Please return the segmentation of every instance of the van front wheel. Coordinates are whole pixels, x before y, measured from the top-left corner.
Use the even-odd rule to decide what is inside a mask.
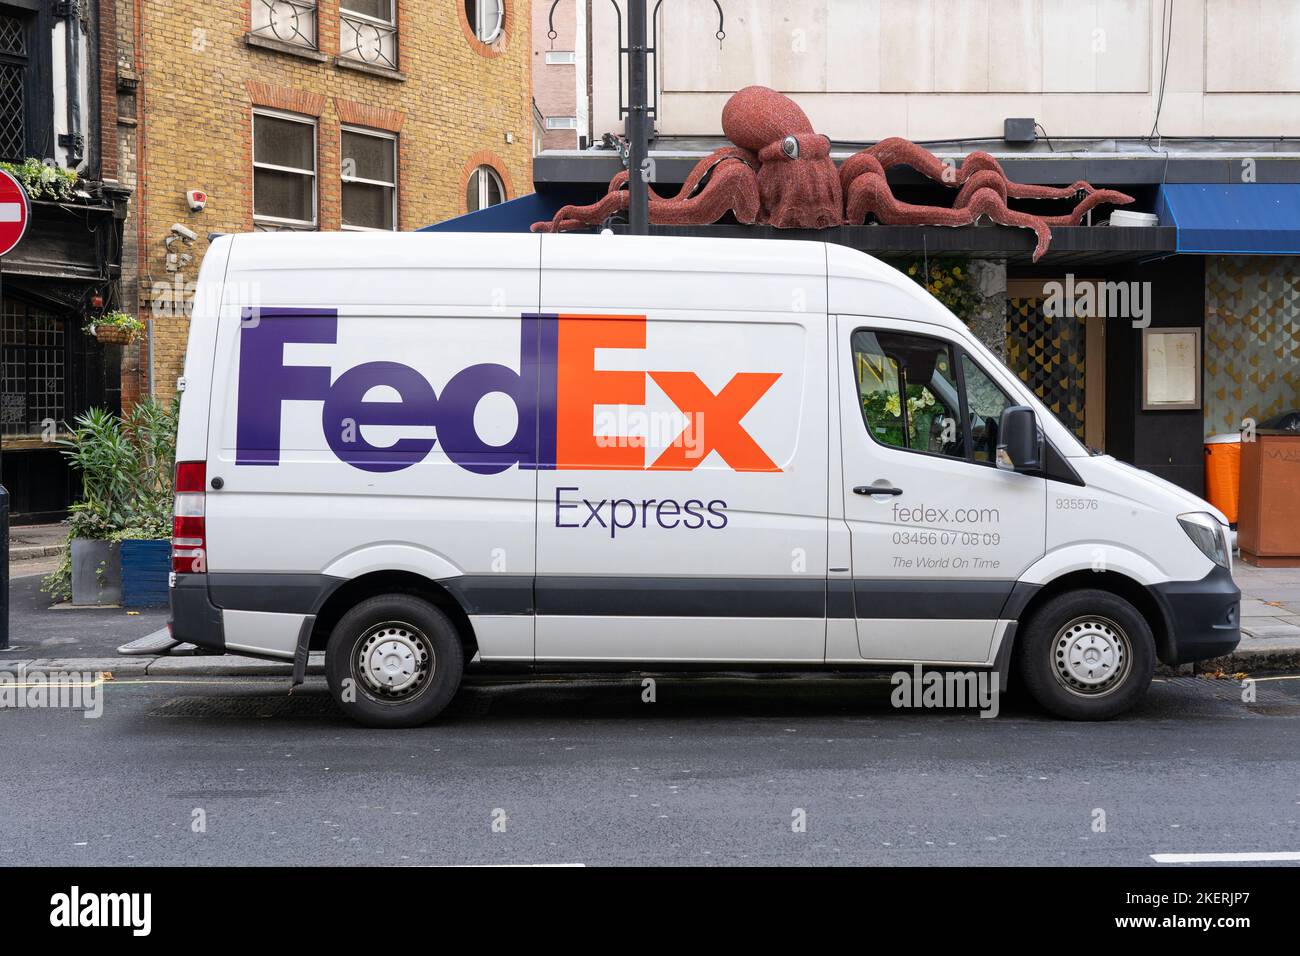
[[[1069,592],[1050,599],[1032,615],[1019,639],[1019,674],[1031,696],[1048,711],[1064,718],[1079,720],[1105,720],[1130,709],[1146,691],[1153,677],[1156,654],[1150,626],[1131,603],[1109,592],[1089,589]]]
[[[429,721],[446,707],[458,688],[463,670],[463,649],[455,627],[442,611],[420,598],[404,594],[388,594],[366,599],[347,612],[334,628],[327,645],[325,667],[330,690],[338,705],[354,720],[371,727],[414,727]]]

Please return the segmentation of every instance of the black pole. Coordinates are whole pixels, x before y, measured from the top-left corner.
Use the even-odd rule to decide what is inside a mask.
[[[625,122],[625,134],[629,143],[629,233],[635,235],[648,235],[649,216],[648,211],[648,95],[646,51],[647,41],[646,0],[628,0],[629,107]]]

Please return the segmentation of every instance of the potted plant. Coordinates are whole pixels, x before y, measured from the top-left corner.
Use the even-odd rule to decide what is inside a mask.
[[[136,477],[134,496],[126,526],[114,536],[119,541],[122,576],[122,604],[126,607],[160,607],[168,604],[173,502],[173,484],[178,404],[163,405],[152,400],[137,402],[122,420],[122,431],[133,452]]]
[[[136,456],[116,416],[104,409],[92,408],[76,419],[69,437],[58,441],[74,470],[80,472],[82,480],[82,499],[70,507],[68,543],[63,562],[45,581],[45,589],[57,597],[70,598],[74,606],[116,604],[121,602],[121,578],[119,548],[116,536],[126,525],[136,493],[137,477]]]
[[[12,174],[22,185],[32,201],[47,200],[58,202],[72,201],[77,198],[78,174],[73,170],[63,168],[29,156],[22,163],[0,162],[0,168]]]
[[[143,323],[130,314],[116,310],[112,310],[90,320],[87,324],[85,330],[88,334],[94,335],[101,344],[130,345],[145,327]]]

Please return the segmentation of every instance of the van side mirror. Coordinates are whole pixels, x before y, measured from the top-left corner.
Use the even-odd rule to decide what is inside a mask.
[[[1029,406],[1019,405],[1006,408],[1001,415],[997,453],[997,463],[999,467],[1013,469],[1017,472],[1042,472],[1044,459],[1044,441],[1037,424],[1034,412]]]

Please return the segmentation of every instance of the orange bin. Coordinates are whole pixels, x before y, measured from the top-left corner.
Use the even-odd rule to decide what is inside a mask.
[[[1232,525],[1238,522],[1240,491],[1241,457],[1241,437],[1239,433],[1227,433],[1212,436],[1205,441],[1205,473],[1206,499],[1223,513]]]

